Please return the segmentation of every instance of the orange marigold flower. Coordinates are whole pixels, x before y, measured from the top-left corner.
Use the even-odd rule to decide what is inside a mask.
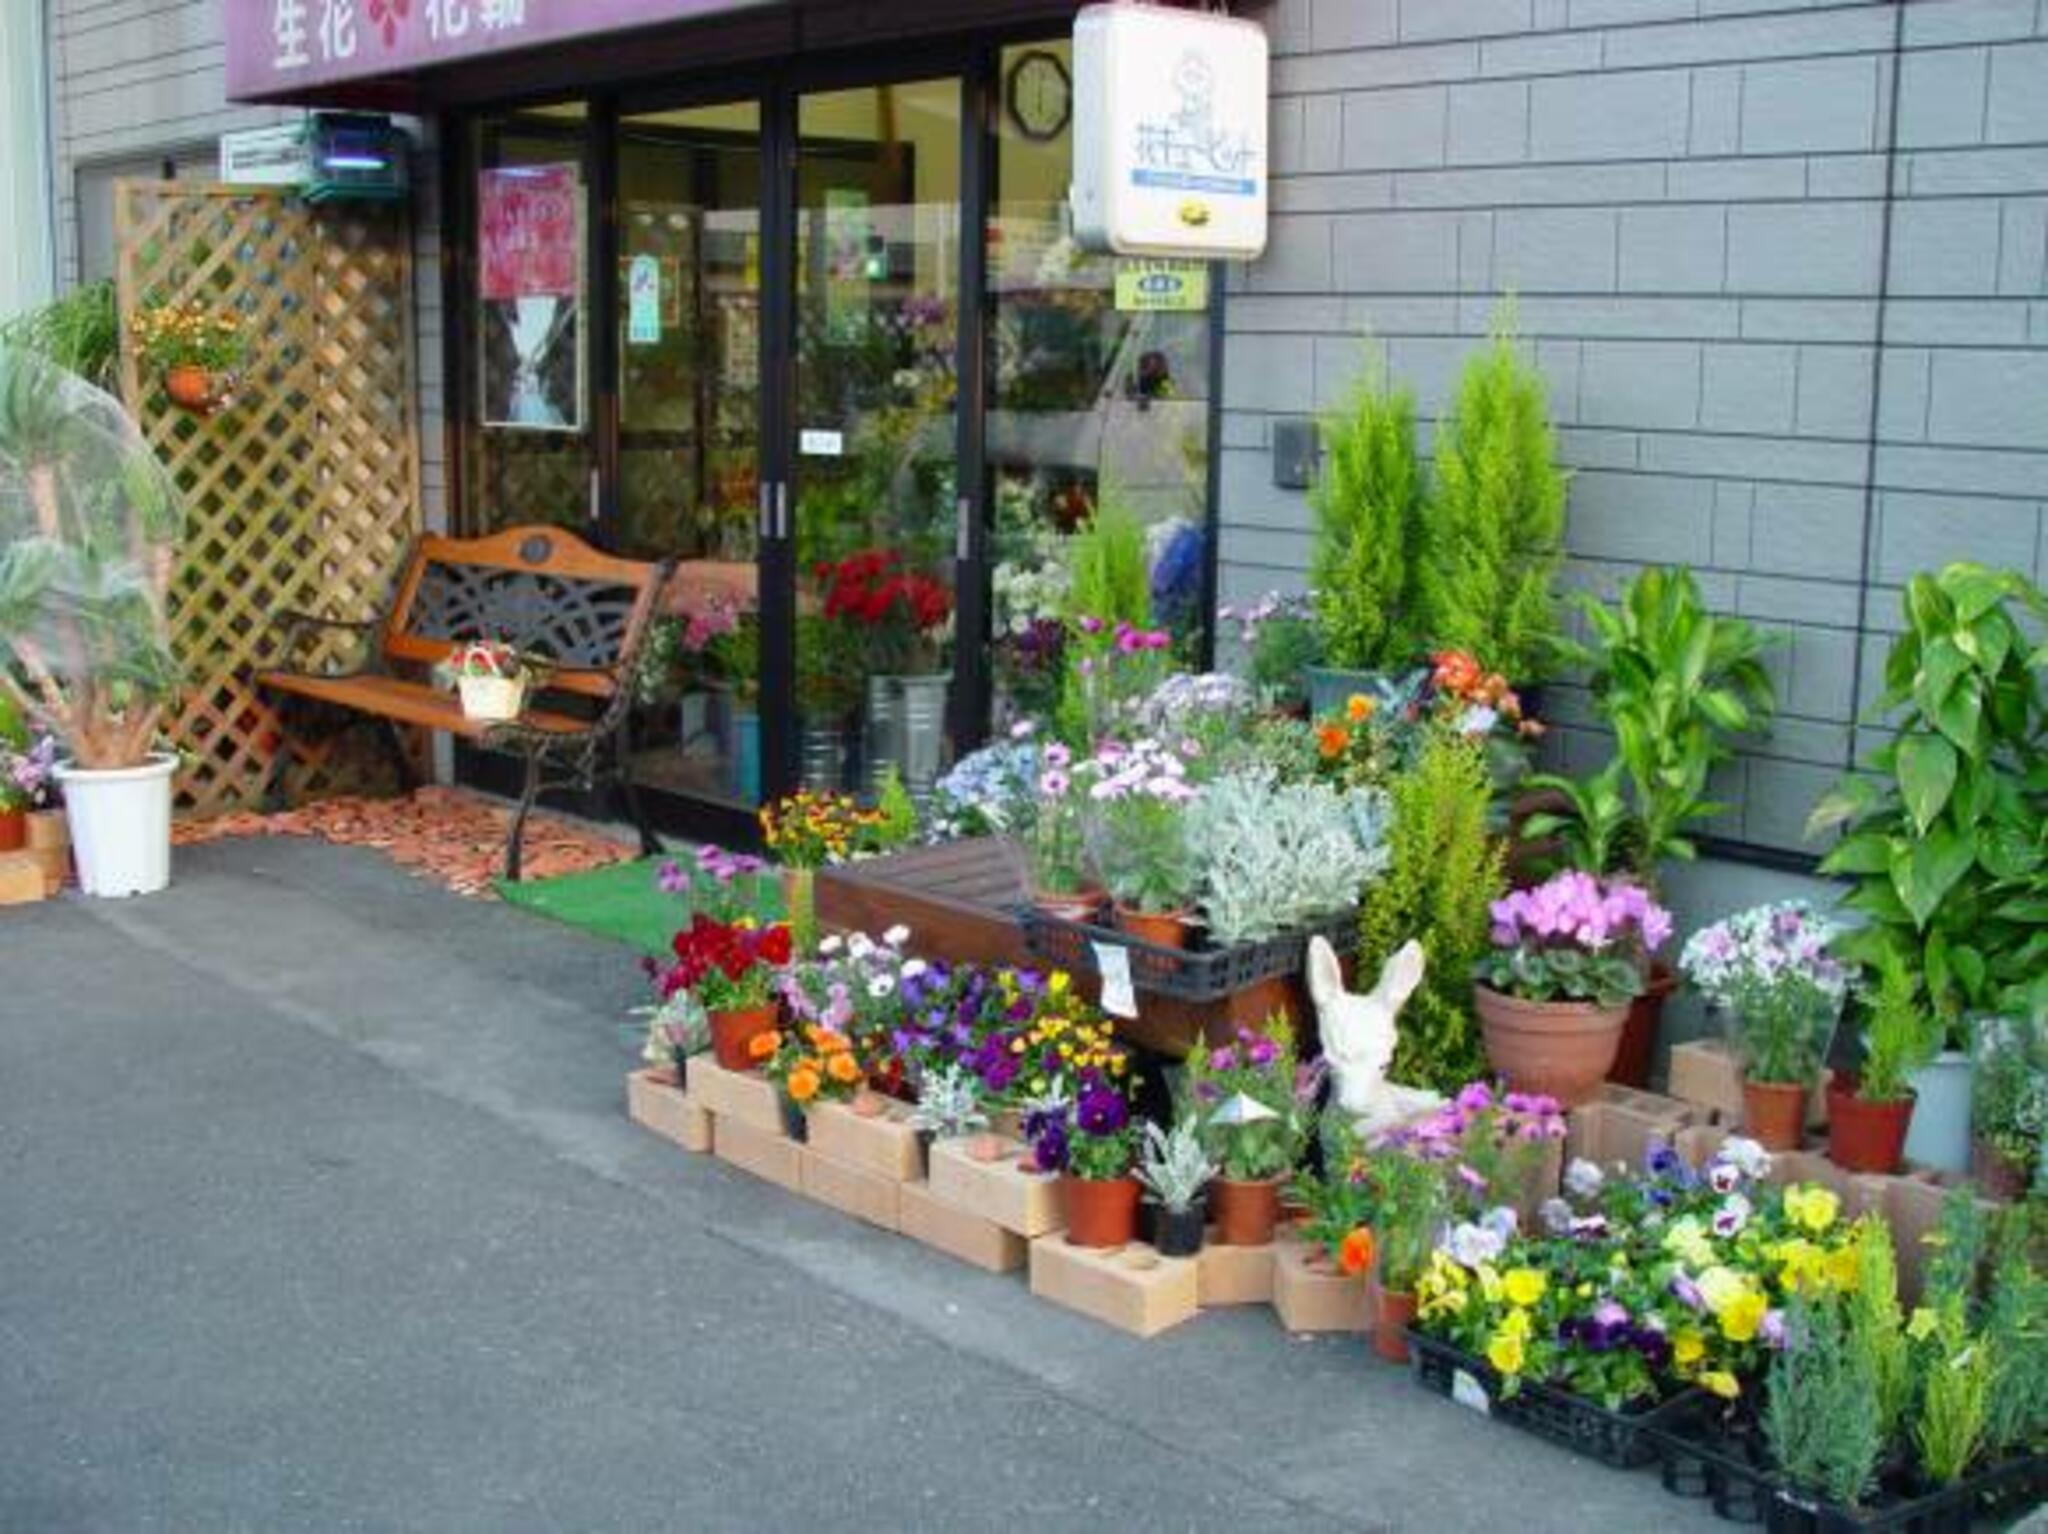
[[[1346,704],[1346,715],[1349,721],[1355,724],[1364,723],[1372,717],[1376,707],[1374,700],[1362,694],[1353,694],[1348,697]]]
[[[792,1071],[787,1081],[787,1091],[791,1100],[800,1104],[808,1102],[815,1098],[821,1086],[821,1079],[817,1071],[809,1064],[803,1064]]]
[[[772,1031],[754,1035],[748,1042],[747,1049],[750,1058],[757,1061],[765,1060],[774,1055],[780,1048],[782,1041],[781,1032]]]
[[[1335,724],[1324,724],[1317,727],[1317,738],[1320,754],[1325,759],[1333,759],[1343,754],[1349,744],[1349,733],[1343,726]]]
[[[1349,1277],[1363,1273],[1372,1265],[1376,1251],[1373,1233],[1369,1228],[1360,1226],[1348,1232],[1341,1241],[1338,1254],[1338,1265],[1341,1272]]]
[[[833,1053],[827,1059],[826,1070],[834,1081],[843,1084],[853,1084],[860,1079],[862,1073],[858,1063],[850,1053]]]

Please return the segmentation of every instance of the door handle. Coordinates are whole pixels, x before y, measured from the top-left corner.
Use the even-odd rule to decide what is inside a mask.
[[[758,487],[757,539],[764,541],[773,537],[773,482],[761,481]]]
[[[974,506],[972,498],[962,494],[956,500],[956,558],[963,564],[972,558]]]
[[[777,481],[774,488],[775,500],[775,536],[786,541],[791,537],[791,531],[788,498],[788,486],[786,481]]]

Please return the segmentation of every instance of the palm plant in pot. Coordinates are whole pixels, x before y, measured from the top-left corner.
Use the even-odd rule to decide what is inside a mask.
[[[1204,1148],[1196,1121],[1183,1116],[1169,1132],[1147,1121],[1137,1178],[1143,1187],[1153,1245],[1162,1256],[1192,1256],[1202,1248],[1208,1204],[1203,1193],[1218,1170]]]
[[[1856,1073],[1839,1075],[1829,1085],[1829,1157],[1837,1164],[1855,1172],[1892,1173],[1898,1169],[1916,1097],[1908,1077],[1934,1057],[1943,1037],[1938,1018],[1922,1004],[1919,983],[1902,956],[1889,949],[1879,957],[1877,981],[1868,998],[1862,1033],[1862,1059]]]
[[[1671,936],[1672,918],[1641,886],[1623,880],[1605,881],[1571,869],[1530,890],[1514,891],[1492,903],[1491,951],[1477,965],[1475,999],[1489,1061],[1520,1092],[1548,1095],[1569,1108],[1592,1096],[1612,1066],[1630,1003],[1643,991],[1650,957]]]
[[[1271,1242],[1278,1221],[1281,1189],[1299,1160],[1313,1121],[1312,1106],[1299,1098],[1291,1024],[1280,1014],[1256,1030],[1242,1028],[1225,1044],[1191,1053],[1185,1072],[1186,1113],[1198,1123],[1203,1144],[1220,1168],[1211,1190],[1210,1205],[1219,1245],[1260,1246]]]
[[[54,770],[64,794],[81,886],[88,894],[122,896],[159,890],[168,884],[171,788],[177,757],[158,748],[165,713],[177,694],[178,668],[169,644],[166,602],[183,522],[176,488],[130,418],[111,397],[36,355],[0,348],[0,688],[23,716],[59,739],[68,755]]]
[[[1560,808],[1531,815],[1520,830],[1528,841],[1560,836],[1575,866],[1600,875],[1625,874],[1657,894],[1664,867],[1696,858],[1695,827],[1722,810],[1707,795],[1709,777],[1733,753],[1735,738],[1761,730],[1774,710],[1774,690],[1762,660],[1768,637],[1742,619],[1711,613],[1690,570],[1652,567],[1629,582],[1612,608],[1584,594],[1574,599],[1591,642],[1561,641],[1562,658],[1584,671],[1599,715],[1615,735],[1615,755],[1583,784],[1558,775],[1534,775],[1527,786],[1561,795]],[[1665,1002],[1677,982],[1670,968],[1657,964],[1630,1013],[1612,1079],[1640,1087],[1647,1082]]]
[[[1686,976],[1727,1021],[1743,1059],[1744,1131],[1770,1150],[1798,1150],[1803,1136],[1806,1109],[1848,988],[1848,969],[1830,951],[1841,929],[1818,916],[1809,903],[1797,900],[1759,906],[1730,916],[1695,933],[1683,950],[1680,964]]]

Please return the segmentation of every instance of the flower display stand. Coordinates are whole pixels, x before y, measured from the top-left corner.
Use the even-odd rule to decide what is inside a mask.
[[[787,1137],[780,1128],[766,1129],[748,1120],[719,1116],[714,1127],[714,1154],[720,1159],[742,1170],[794,1193],[804,1193],[805,1146]]]
[[[1032,1294],[1140,1337],[1150,1337],[1193,1318],[1198,1312],[1198,1273],[1196,1259],[1161,1257],[1153,1247],[1136,1241],[1115,1250],[1071,1245],[1060,1231],[1033,1240],[1030,1247],[1030,1285]]]
[[[1196,1257],[1198,1276],[1198,1301],[1202,1308],[1271,1303],[1274,1296],[1277,1243],[1254,1246],[1225,1246],[1216,1243],[1211,1234]]]
[[[879,1176],[895,1184],[922,1180],[926,1173],[923,1147],[908,1121],[908,1109],[900,1103],[890,1102],[873,1117],[862,1116],[843,1103],[827,1103],[816,1106],[810,1113],[809,1147],[815,1155]]]
[[[1696,1110],[1695,1122],[1739,1127],[1744,1117],[1741,1062],[1728,1042],[1720,1039],[1701,1039],[1672,1046],[1667,1080],[1671,1096],[1690,1103]],[[1809,1126],[1823,1126],[1827,1123],[1826,1088],[1832,1073],[1824,1070],[1808,1109]]]
[[[883,1230],[894,1232],[900,1230],[899,1181],[881,1173],[845,1163],[823,1154],[813,1142],[800,1158],[802,1192],[811,1199]]]
[[[1346,1276],[1330,1266],[1320,1248],[1294,1239],[1276,1243],[1272,1275],[1272,1301],[1282,1326],[1291,1333],[1366,1333],[1372,1328],[1364,1275]]]
[[[1569,1112],[1565,1154],[1571,1158],[1584,1158],[1606,1167],[1620,1161],[1635,1170],[1642,1166],[1645,1153],[1653,1142],[1672,1144],[1681,1131],[1699,1121],[1701,1110],[1687,1101],[1607,1082],[1593,1100]]]
[[[687,1151],[705,1153],[713,1150],[713,1116],[682,1088],[656,1080],[644,1070],[627,1077],[628,1112],[633,1121]]]
[[[936,1198],[926,1182],[904,1182],[898,1189],[899,1231],[904,1235],[970,1265],[992,1273],[1011,1273],[1024,1268],[1029,1248],[1024,1238],[989,1219]]]
[[[1023,1170],[1021,1160],[1024,1147],[1018,1142],[1005,1142],[1004,1154],[997,1161],[978,1161],[969,1152],[965,1141],[939,1141],[931,1148],[929,1186],[933,1197],[955,1208],[982,1216],[1025,1239],[1034,1239],[1065,1225],[1064,1210],[1058,1176]]]
[[[719,1066],[707,1054],[692,1058],[688,1073],[690,1095],[722,1124],[736,1121],[762,1131],[781,1135],[783,1123],[779,1098],[774,1086],[766,1077],[750,1072],[735,1072]]]

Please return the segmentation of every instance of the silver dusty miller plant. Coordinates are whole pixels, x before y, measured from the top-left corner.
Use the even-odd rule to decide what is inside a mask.
[[[1171,1131],[1162,1131],[1156,1123],[1148,1122],[1137,1177],[1149,1193],[1167,1212],[1180,1213],[1192,1205],[1217,1170],[1202,1147],[1195,1121],[1190,1118],[1178,1122]]]
[[[979,1079],[963,1066],[956,1063],[925,1073],[919,1083],[917,1097],[908,1119],[913,1130],[932,1133],[936,1138],[959,1138],[987,1127],[989,1119],[981,1109],[981,1089]]]
[[[1384,795],[1370,788],[1343,793],[1320,783],[1280,784],[1265,773],[1245,772],[1225,775],[1207,786],[1190,809],[1190,836],[1200,868],[1201,903],[1212,938],[1223,945],[1260,940],[1355,906],[1365,885],[1385,869],[1387,812]]]

